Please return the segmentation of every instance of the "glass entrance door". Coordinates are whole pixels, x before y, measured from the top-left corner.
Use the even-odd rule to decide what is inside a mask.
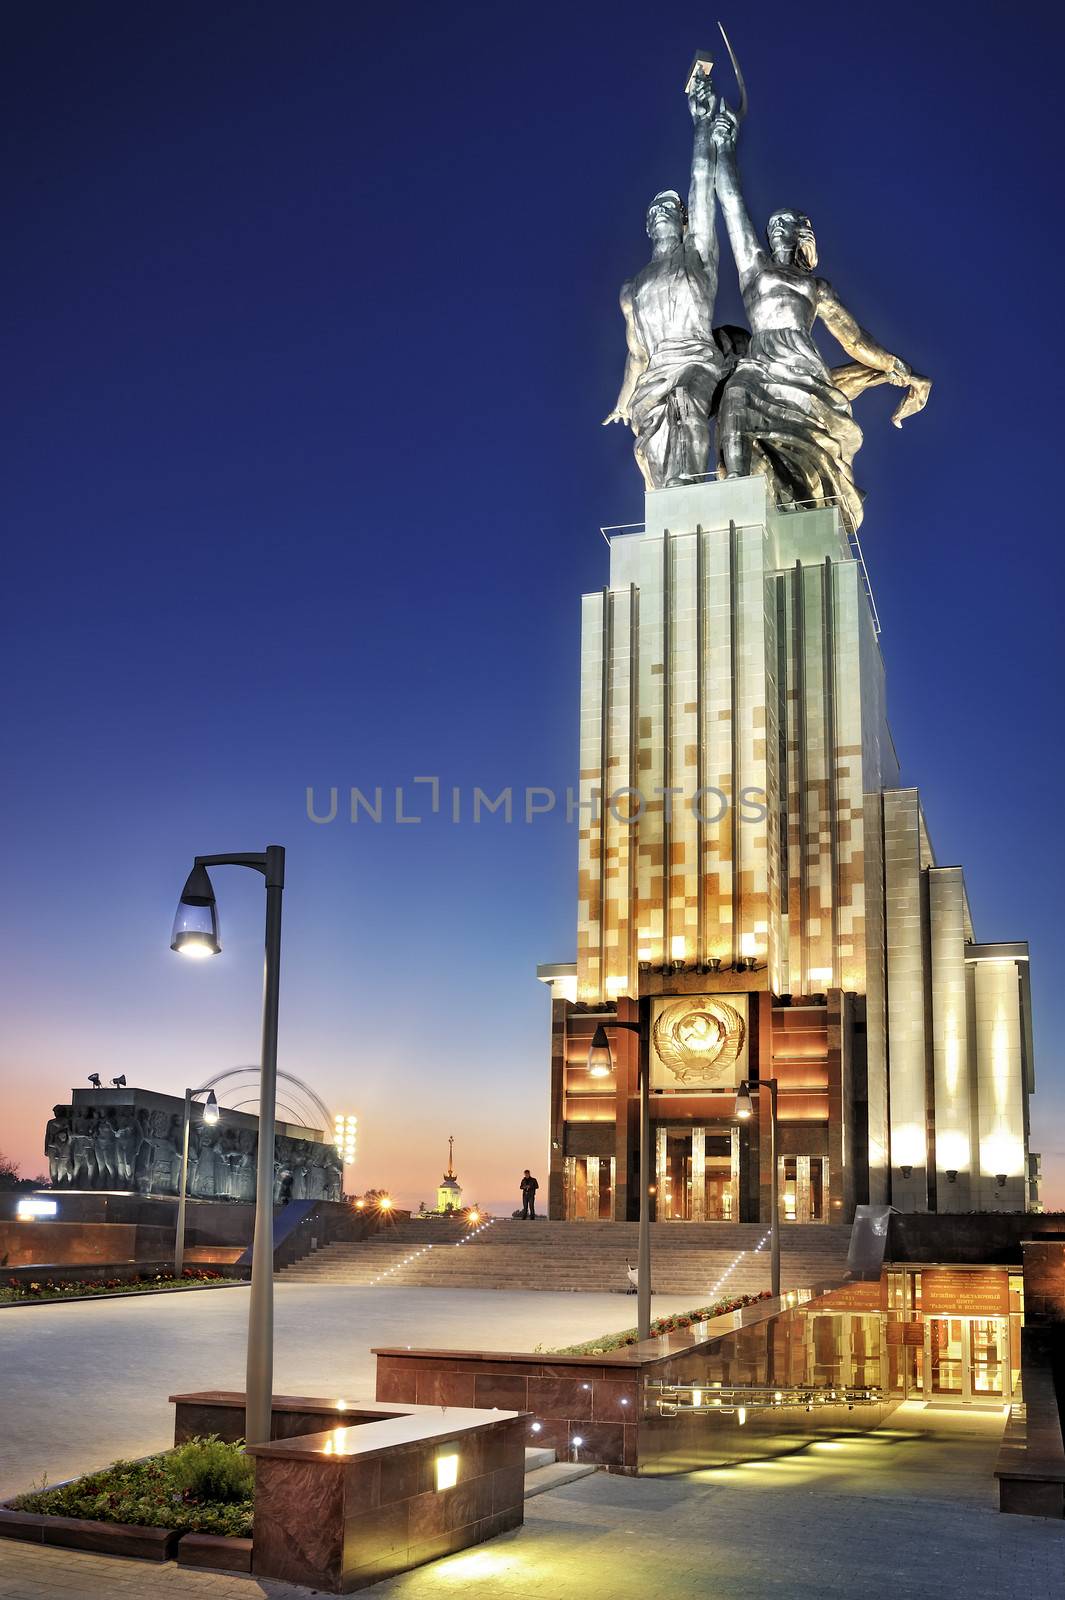
[[[971,1398],[1004,1398],[1008,1392],[1008,1323],[1006,1318],[977,1318],[969,1321],[970,1355],[970,1376]]]
[[[1011,1393],[1008,1351],[1008,1319],[1004,1317],[966,1318],[926,1317],[924,1359],[919,1385],[928,1399],[968,1404],[1003,1400]]]
[[[656,1185],[656,1215],[659,1220],[696,1221],[733,1221],[739,1218],[739,1140],[737,1127],[674,1125],[660,1123],[655,1131]]]
[[[664,1220],[692,1220],[692,1135],[690,1130],[664,1129],[660,1137],[664,1146],[659,1192]]]

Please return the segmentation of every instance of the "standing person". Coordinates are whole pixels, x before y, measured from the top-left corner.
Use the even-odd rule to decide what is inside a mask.
[[[535,1195],[539,1186],[537,1181],[531,1174],[529,1169],[525,1169],[520,1185],[523,1206],[522,1215],[522,1220],[535,1220]]]

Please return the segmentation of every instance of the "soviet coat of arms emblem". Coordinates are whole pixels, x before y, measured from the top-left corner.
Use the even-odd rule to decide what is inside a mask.
[[[652,1036],[654,1047],[662,1064],[679,1084],[688,1087],[714,1084],[730,1076],[743,1049],[746,1031],[744,1019],[734,1007],[715,997],[684,997],[663,1007],[653,1023]]]

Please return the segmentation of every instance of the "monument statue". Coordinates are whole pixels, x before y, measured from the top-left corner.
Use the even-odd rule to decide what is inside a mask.
[[[126,1191],[147,1196],[174,1196],[179,1191],[182,1154],[182,1101],[159,1095],[142,1096],[139,1091],[74,1091],[74,1104],[56,1106],[46,1126],[44,1144],[52,1186],[57,1189]],[[186,1193],[193,1198],[251,1204],[255,1200],[258,1133],[254,1120],[243,1113],[227,1113],[227,1125],[212,1126],[194,1117],[190,1124]],[[273,1195],[278,1203],[293,1199],[341,1200],[343,1161],[332,1143],[276,1132]]]
[[[908,389],[891,418],[896,425],[925,405],[932,384],[877,342],[845,308],[828,282],[813,275],[818,260],[810,218],[794,210],[775,211],[767,226],[768,250],[759,243],[741,192],[736,157],[738,118],[721,102],[711,124],[710,137],[716,152],[716,184],[750,325],[750,343],[728,376],[718,416],[718,453],[727,476],[766,475],[780,504],[835,500],[849,528],[856,529],[862,518],[862,496],[853,479],[852,463],[863,437],[852,417],[850,399],[868,388],[885,382]],[[830,371],[812,338],[813,325],[819,317],[854,361]]]
[[[664,190],[654,196],[646,215],[646,230],[652,242],[652,260],[621,288],[620,303],[625,322],[628,354],[617,403],[603,423],[628,422],[635,433],[634,454],[649,490],[697,479],[706,472],[712,403],[729,361],[715,339],[712,322],[717,285],[719,249],[715,229],[715,177],[716,149],[711,133],[715,101],[707,63],[690,77],[686,96],[694,125],[694,149],[688,207],[675,190]]]

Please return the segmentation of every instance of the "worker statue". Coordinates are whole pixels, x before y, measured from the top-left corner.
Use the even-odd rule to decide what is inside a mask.
[[[897,425],[925,405],[932,384],[880,344],[850,315],[826,280],[813,276],[818,257],[810,218],[794,210],[779,210],[768,220],[768,249],[758,240],[740,189],[736,157],[738,117],[721,102],[711,124],[710,137],[716,153],[716,185],[750,326],[750,343],[728,376],[717,419],[719,459],[727,476],[766,475],[778,504],[837,502],[848,527],[856,530],[862,515],[862,496],[854,481],[852,463],[863,436],[851,413],[851,399],[871,386],[887,383],[907,389],[891,419]],[[853,361],[830,371],[812,338],[812,328],[819,317]]]
[[[715,104],[707,60],[703,70],[694,69],[685,92],[695,129],[691,183],[687,207],[676,190],[656,193],[646,213],[646,229],[652,243],[652,260],[621,288],[620,301],[626,328],[628,355],[617,403],[603,423],[628,422],[635,435],[634,453],[648,490],[699,479],[707,470],[711,405],[729,364],[714,338],[712,319],[717,286],[719,249],[715,229],[715,177],[716,149],[711,133]]]

